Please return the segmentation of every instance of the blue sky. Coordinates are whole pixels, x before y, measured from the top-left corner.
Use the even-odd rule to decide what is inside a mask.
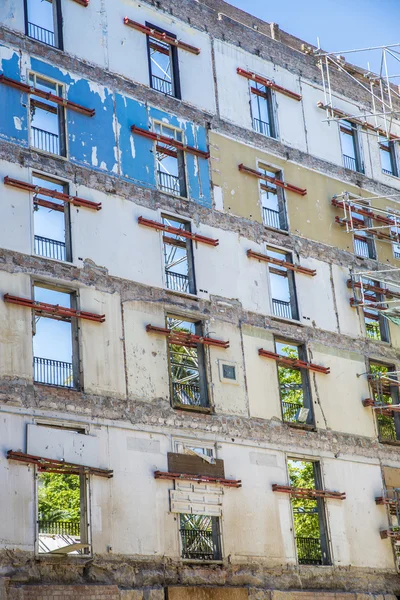
[[[336,51],[396,43],[400,43],[400,0],[281,0],[277,1],[267,0],[227,0],[231,4],[268,22],[275,22],[284,30],[310,43],[316,44],[316,37],[320,37],[321,46],[324,50]],[[366,56],[354,55],[352,62],[366,68]],[[400,74],[400,62],[396,72]],[[371,62],[378,59],[370,57]],[[380,68],[371,64],[375,69]]]

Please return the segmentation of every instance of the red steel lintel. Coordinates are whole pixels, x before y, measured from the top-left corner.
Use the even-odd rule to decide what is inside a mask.
[[[329,111],[333,115],[337,117],[342,118],[348,121],[361,126],[362,128],[377,132],[380,135],[386,138],[387,134],[384,130],[371,124],[366,121],[363,121],[355,117],[350,114],[344,112],[339,109],[326,105],[320,101],[317,103],[317,107]],[[389,135],[390,140],[399,140],[400,138],[393,134]]]
[[[174,343],[181,343],[182,345],[189,344],[200,344],[225,348],[229,348],[229,341],[226,342],[224,341],[192,334],[188,334],[183,332],[179,332],[166,328],[156,327],[149,324],[145,327],[147,332],[157,333],[171,338],[170,341],[173,340]]]
[[[393,241],[400,242],[400,234],[386,234],[382,232],[372,228],[368,228],[367,233],[380,239],[384,239],[389,241]],[[352,225],[354,229],[365,230],[365,224],[363,221],[352,218]],[[337,216],[335,218],[335,222],[343,226],[347,224],[351,224],[350,219],[341,218]]]
[[[395,220],[388,217],[381,216],[375,213],[367,208],[363,208],[351,205],[351,202],[348,209],[357,214],[359,214],[377,221],[383,224],[386,224],[390,226],[395,226]],[[343,201],[338,200],[337,198],[333,197],[331,201],[332,206],[339,208],[344,209],[345,205]]]
[[[376,294],[381,294],[390,297],[400,298],[400,292],[396,292],[392,291],[387,288],[383,288],[369,284],[362,284],[359,282],[354,282],[353,283],[351,279],[347,279],[347,286],[350,290],[354,287],[358,289],[363,289],[372,292]]]
[[[346,494],[344,493],[323,490],[303,488],[296,488],[291,486],[287,486],[276,484],[272,484],[272,490],[275,492],[280,492],[289,494],[294,497],[303,498],[326,498],[342,500],[346,500]]]
[[[103,469],[95,467],[91,467],[62,461],[23,453],[17,451],[9,450],[7,453],[7,459],[23,462],[29,464],[33,464],[37,466],[39,471],[44,472],[52,472],[65,473],[66,471],[70,472],[74,472],[77,474],[84,472],[94,475],[110,478],[114,475],[112,470]]]
[[[14,88],[26,93],[35,95],[75,111],[83,114],[92,118],[95,114],[95,109],[89,109],[78,104],[45,91],[29,86],[29,85],[7,77],[3,75],[0,75],[0,82]]]
[[[146,138],[162,143],[167,144],[174,147],[178,149],[195,155],[202,158],[207,159],[210,157],[210,153],[198,149],[184,144],[178,141],[173,138],[161,135],[151,131],[139,127],[135,125],[131,125],[131,132]]]
[[[243,163],[238,165],[238,170],[244,173],[255,177],[264,181],[268,181],[279,187],[291,192],[304,196],[307,194],[307,190],[298,187],[275,178],[265,175],[258,171],[245,166]]]
[[[302,96],[283,87],[279,85],[268,79],[251,72],[245,70],[239,67],[237,69],[237,73],[242,76],[248,79],[256,82],[275,91],[287,96],[297,101],[301,101]]]
[[[84,7],[88,7],[90,0],[73,0],[77,3],[83,6]]]
[[[144,218],[141,215],[138,219],[138,223],[141,225],[158,230],[163,231],[177,235],[201,243],[212,246],[219,246],[219,240],[210,238],[174,227],[165,225],[165,224]]]
[[[125,16],[124,23],[128,26],[163,42],[181,49],[193,54],[198,55],[200,54],[200,49],[191,45],[169,36],[166,33],[162,33],[156,30],[141,24],[132,20]]]
[[[308,269],[308,268],[297,265],[262,254],[255,252],[251,250],[247,250],[247,256],[250,258],[254,258],[265,262],[274,264],[288,269],[297,272],[307,275],[312,276],[316,276],[316,270]]]
[[[293,367],[301,368],[325,374],[330,374],[330,368],[296,359],[283,356],[273,352],[267,351],[261,348],[258,350],[258,354],[263,357],[269,358],[275,360],[280,363]]]
[[[399,531],[395,531],[390,529],[386,530],[382,530],[380,531],[380,535],[381,539],[385,539],[390,538],[396,541],[400,541],[400,529]]]
[[[93,313],[73,309],[56,305],[40,302],[33,300],[19,297],[8,294],[4,294],[4,301],[9,303],[26,307],[35,310],[35,313],[42,313],[49,316],[57,316],[63,318],[79,318],[96,322],[103,323],[105,320],[105,315],[100,315]]]
[[[155,479],[183,480],[185,480],[203,483],[213,483],[228,487],[239,488],[242,486],[241,480],[234,480],[215,477],[202,475],[184,474],[180,473],[164,472],[156,470],[154,474]]]
[[[27,191],[37,195],[38,194],[61,200],[62,201],[72,204],[78,207],[83,207],[95,210],[101,210],[102,206],[101,203],[97,203],[73,196],[47,188],[28,183],[5,176],[4,179],[4,184],[13,187]],[[39,204],[39,199],[34,201]]]

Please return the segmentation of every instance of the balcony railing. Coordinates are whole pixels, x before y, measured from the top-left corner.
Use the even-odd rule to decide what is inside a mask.
[[[370,253],[370,245],[368,241],[366,239],[365,241],[355,237],[354,240],[354,250],[356,255],[368,258],[371,258]]]
[[[390,416],[383,415],[378,413],[377,416],[377,421],[379,441],[384,442],[396,442],[397,438],[395,425],[394,418]]]
[[[69,388],[73,388],[74,384],[73,367],[72,363],[37,357],[34,357],[34,381],[38,383]]]
[[[299,564],[308,565],[323,565],[323,560],[322,551],[320,539],[314,538],[296,537],[296,543],[298,559]]]
[[[215,544],[212,531],[182,529],[180,531],[182,543],[182,558],[196,560],[221,560],[221,555],[219,547]]]
[[[58,241],[47,238],[41,236],[35,235],[34,240],[34,250],[37,255],[61,261],[66,261],[66,243]]]
[[[394,256],[396,259],[400,259],[400,247],[398,247],[394,246]]]
[[[157,76],[153,75],[152,76],[152,83],[151,87],[156,90],[165,94],[173,96],[173,88],[171,80],[163,79]]]
[[[253,118],[253,129],[257,132],[262,134],[263,135],[271,137],[271,129],[270,124],[266,122],[256,118]]]
[[[394,174],[393,170],[390,170],[382,168],[382,172],[385,174],[391,175],[395,175]]]
[[[293,318],[292,314],[292,310],[291,303],[289,302],[284,301],[276,299],[272,299],[273,310],[273,314],[276,316],[284,318],[291,319]]]
[[[299,409],[303,408],[303,405],[299,403],[286,402],[282,402],[282,404],[283,420],[287,422],[297,422],[296,416],[299,410]]]
[[[198,385],[186,384],[172,382],[173,400],[173,404],[180,404],[192,406],[201,406],[201,398],[200,389]]]
[[[180,181],[179,176],[172,175],[164,172],[160,170],[157,171],[158,177],[159,188],[163,191],[177,195],[181,195],[180,185]]]
[[[171,290],[180,292],[189,293],[189,279],[188,275],[181,274],[166,270],[166,280],[167,288]]]
[[[60,151],[59,136],[50,132],[31,126],[32,134],[32,145],[36,148],[40,149],[53,154],[60,155]]]
[[[53,31],[44,28],[40,26],[30,22],[28,22],[28,36],[50,46],[55,47],[55,36]]]
[[[38,523],[39,529],[39,533],[45,534],[58,535],[67,535],[75,537],[80,537],[80,521],[43,521],[39,520]]]
[[[343,154],[343,163],[345,168],[358,172],[362,172],[362,170],[358,164],[358,162],[356,158]]]
[[[280,217],[280,212],[269,208],[263,207],[263,219],[264,225],[278,229],[283,229],[285,228],[281,226]]]

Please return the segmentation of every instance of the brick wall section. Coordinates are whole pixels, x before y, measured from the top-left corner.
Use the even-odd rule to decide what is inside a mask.
[[[120,600],[120,594],[117,586],[68,585],[34,585],[30,586],[23,586],[19,588],[11,588],[9,594],[9,600]]]

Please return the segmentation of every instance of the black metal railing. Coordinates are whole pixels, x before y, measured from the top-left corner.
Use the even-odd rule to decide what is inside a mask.
[[[34,39],[42,42],[50,46],[55,47],[55,36],[53,31],[44,28],[40,26],[30,22],[28,22],[28,36]]]
[[[280,219],[280,212],[269,208],[263,207],[263,219],[264,225],[278,229],[282,229]]]
[[[276,316],[284,318],[292,319],[292,310],[291,303],[289,302],[284,301],[276,299],[272,299],[273,310],[273,314]]]
[[[383,415],[381,414],[377,414],[377,422],[379,441],[384,442],[393,442],[397,441],[396,429],[394,419],[392,416]]]
[[[186,559],[203,560],[220,560],[221,558],[220,549],[216,545],[213,538],[213,531],[195,530],[181,529],[180,531],[182,543],[182,558]]]
[[[394,174],[393,170],[390,170],[382,168],[382,172],[385,174],[391,175],[395,175]]]
[[[55,535],[67,535],[76,537],[80,536],[80,521],[43,521],[39,520],[38,523],[39,529],[39,533],[43,533]]]
[[[62,261],[66,261],[66,243],[58,241],[47,238],[41,236],[35,235],[34,240],[34,250],[37,255]]]
[[[166,270],[166,280],[167,288],[174,291],[185,292],[189,292],[189,279],[188,275],[181,274]]]
[[[253,129],[257,132],[262,134],[263,135],[271,137],[271,128],[269,123],[256,118],[253,118]]]
[[[394,256],[396,259],[400,259],[400,250],[396,250],[396,248],[394,248]]]
[[[164,172],[160,170],[157,171],[158,177],[159,188],[163,191],[165,191],[176,195],[180,195],[180,183],[179,176],[172,175]]]
[[[63,387],[72,388],[74,387],[73,367],[72,363],[37,357],[34,357],[34,382]]]
[[[320,538],[296,537],[296,543],[298,559],[299,564],[310,565],[323,565],[323,560]]]
[[[32,145],[36,148],[46,151],[50,153],[60,155],[60,151],[59,136],[50,132],[31,126],[32,134]]]
[[[368,258],[370,258],[370,246],[368,241],[366,239],[365,241],[358,238],[354,238],[354,250],[356,255]]]
[[[173,88],[171,80],[164,79],[154,75],[152,75],[152,83],[151,87],[156,90],[168,95],[173,95]]]
[[[283,420],[287,422],[297,422],[297,414],[299,410],[299,409],[303,408],[303,405],[299,403],[287,402],[282,401],[282,406]]]
[[[201,397],[199,385],[176,383],[178,382],[172,382],[173,404],[182,404],[192,406],[201,406]]]
[[[344,167],[351,170],[356,171],[360,171],[359,167],[358,169],[357,159],[353,157],[343,154],[343,159]]]

